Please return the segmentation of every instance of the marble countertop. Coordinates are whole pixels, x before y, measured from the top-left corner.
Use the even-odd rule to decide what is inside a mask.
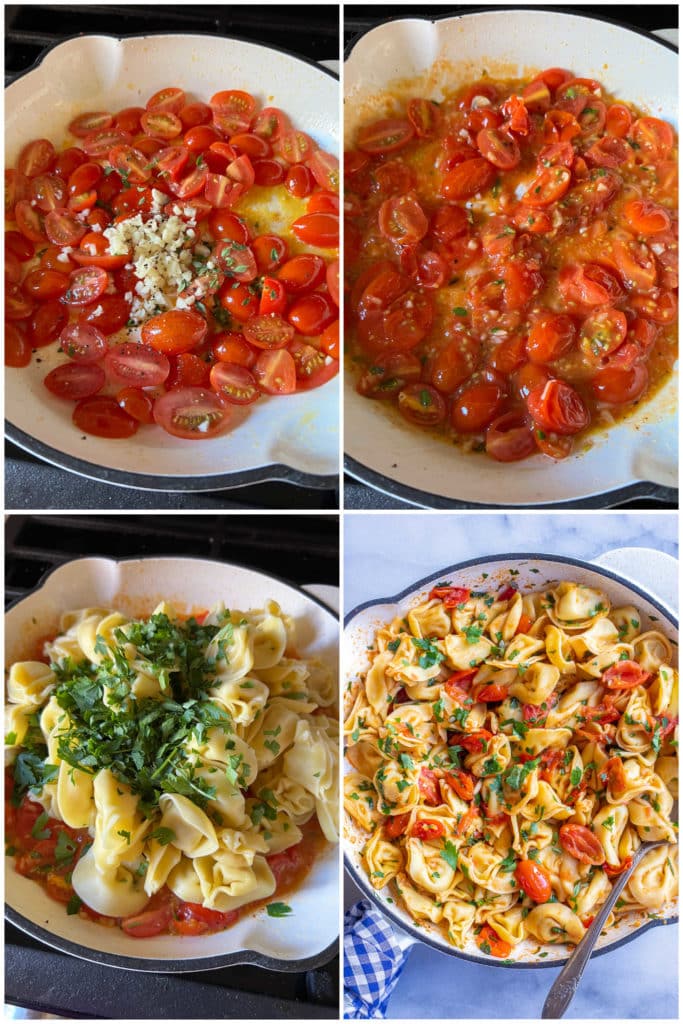
[[[676,514],[663,512],[578,514],[518,513],[439,514],[405,513],[344,515],[344,588],[346,612],[365,600],[397,593],[414,581],[444,566],[489,554],[533,551],[565,555],[590,560],[618,547],[654,548],[674,557],[678,555]],[[538,1019],[548,989],[559,972],[555,969],[513,971],[479,966],[455,959],[421,944],[412,948],[403,973],[388,1006],[387,1018]],[[604,954],[589,963],[578,992],[565,1017],[572,1019],[605,1018],[668,1019],[678,1017],[677,974],[677,925],[653,928],[614,952]],[[347,878],[344,899],[348,906],[359,896]]]

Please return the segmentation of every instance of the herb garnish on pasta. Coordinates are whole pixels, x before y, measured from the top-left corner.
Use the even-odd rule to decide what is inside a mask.
[[[416,922],[432,922],[462,949],[472,938],[484,953],[505,959],[525,937],[540,944],[577,943],[641,842],[659,839],[675,844],[678,824],[670,819],[677,788],[677,681],[672,643],[633,606],[612,607],[605,592],[566,580],[524,595],[512,585],[496,591],[473,591],[444,582],[431,590],[427,600],[378,630],[368,654],[370,667],[350,689],[345,734],[351,771],[345,777],[344,804],[349,817],[367,834],[361,861],[372,885],[400,903]],[[677,871],[673,848],[667,845],[649,852],[636,867],[614,912],[615,918],[631,910],[659,911],[676,893]]]
[[[64,614],[58,638],[44,645],[48,661],[16,662],[9,671],[6,739],[10,764],[7,833],[19,872],[44,882],[50,894],[66,903],[68,912],[117,919],[126,933],[142,937],[163,932],[194,934],[229,927],[243,909],[301,882],[324,843],[337,841],[337,719],[322,712],[334,704],[336,695],[331,672],[317,660],[294,656],[293,621],[272,601],[264,609],[238,612],[219,606],[204,616],[182,619],[164,602],[149,618],[134,620],[109,609],[88,608]]]

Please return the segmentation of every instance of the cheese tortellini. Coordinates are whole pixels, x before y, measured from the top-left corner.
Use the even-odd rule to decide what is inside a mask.
[[[671,820],[677,788],[677,676],[672,643],[660,626],[631,604],[613,608],[607,592],[572,581],[548,582],[535,592],[521,593],[513,583],[480,592],[440,584],[404,615],[377,629],[366,671],[349,685],[345,737],[350,770],[344,780],[344,804],[353,836],[365,835],[359,857],[373,887],[386,890],[416,921],[433,924],[458,948],[474,942],[485,953],[507,957],[518,945],[577,944],[621,873],[647,841],[660,840],[667,844],[646,854],[638,864],[607,924],[632,911],[655,913],[676,897],[676,823]]]
[[[297,657],[294,621],[272,600],[264,608],[243,612],[217,605],[201,621],[180,617],[165,601],[146,619],[135,620],[114,609],[88,608],[64,613],[58,636],[44,645],[45,660],[13,663],[7,681],[6,760],[15,767],[17,784],[52,817],[73,829],[87,830],[90,839],[70,874],[75,895],[96,913],[121,919],[139,913],[164,887],[178,898],[224,913],[272,896],[278,886],[268,859],[304,842],[315,852],[338,840],[338,802],[339,728],[334,713],[336,685],[332,670],[320,660]],[[66,856],[77,847],[62,840]]]

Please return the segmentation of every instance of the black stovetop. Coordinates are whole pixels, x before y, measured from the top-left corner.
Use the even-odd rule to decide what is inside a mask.
[[[339,59],[339,7],[274,5],[266,8],[249,5],[151,5],[14,5],[5,6],[5,75],[7,84],[29,69],[46,49],[73,35],[105,33],[120,36],[164,32],[195,32],[233,36],[283,48],[314,61]],[[18,510],[39,508],[70,509],[206,509],[291,508],[331,510],[339,508],[339,490],[327,484],[324,488],[301,487],[292,483],[271,481],[235,489],[194,493],[166,493],[127,488],[85,478],[45,463],[9,441],[6,446],[5,507]]]
[[[215,971],[176,975],[156,975],[122,971],[80,960],[52,950],[8,924],[6,928],[5,1002],[65,1017],[214,1019],[221,1018],[287,1019],[337,1018],[339,958],[318,969],[305,972],[281,973],[251,966],[235,966]],[[185,555],[239,563],[277,575],[295,584],[320,583],[339,585],[339,524],[337,516],[170,515],[161,517],[141,515],[10,516],[6,524],[6,602],[11,603],[33,590],[48,571],[71,559],[89,555],[119,558],[158,555]]]

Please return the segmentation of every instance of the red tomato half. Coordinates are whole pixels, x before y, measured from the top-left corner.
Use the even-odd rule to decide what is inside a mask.
[[[165,355],[148,345],[127,342],[109,349],[105,357],[104,365],[108,379],[116,384],[139,387],[157,386],[165,381],[170,371],[170,364]]]
[[[200,440],[214,437],[226,431],[230,425],[232,417],[230,406],[213,392],[200,388],[182,388],[176,390],[172,390],[156,399],[153,412],[155,422],[170,434],[183,439]]]
[[[100,366],[92,364],[88,365],[71,362],[57,366],[45,377],[44,382],[46,388],[58,397],[75,401],[93,396],[102,389],[105,382],[105,372]]]
[[[550,380],[542,387],[531,391],[526,400],[529,411],[534,420],[542,429],[564,435],[576,434],[587,426],[590,420],[590,414],[582,398],[571,386],[560,380]]]
[[[254,375],[245,367],[235,363],[219,362],[211,368],[210,379],[211,388],[225,400],[232,404],[241,405],[248,405],[257,400],[261,393]]]

